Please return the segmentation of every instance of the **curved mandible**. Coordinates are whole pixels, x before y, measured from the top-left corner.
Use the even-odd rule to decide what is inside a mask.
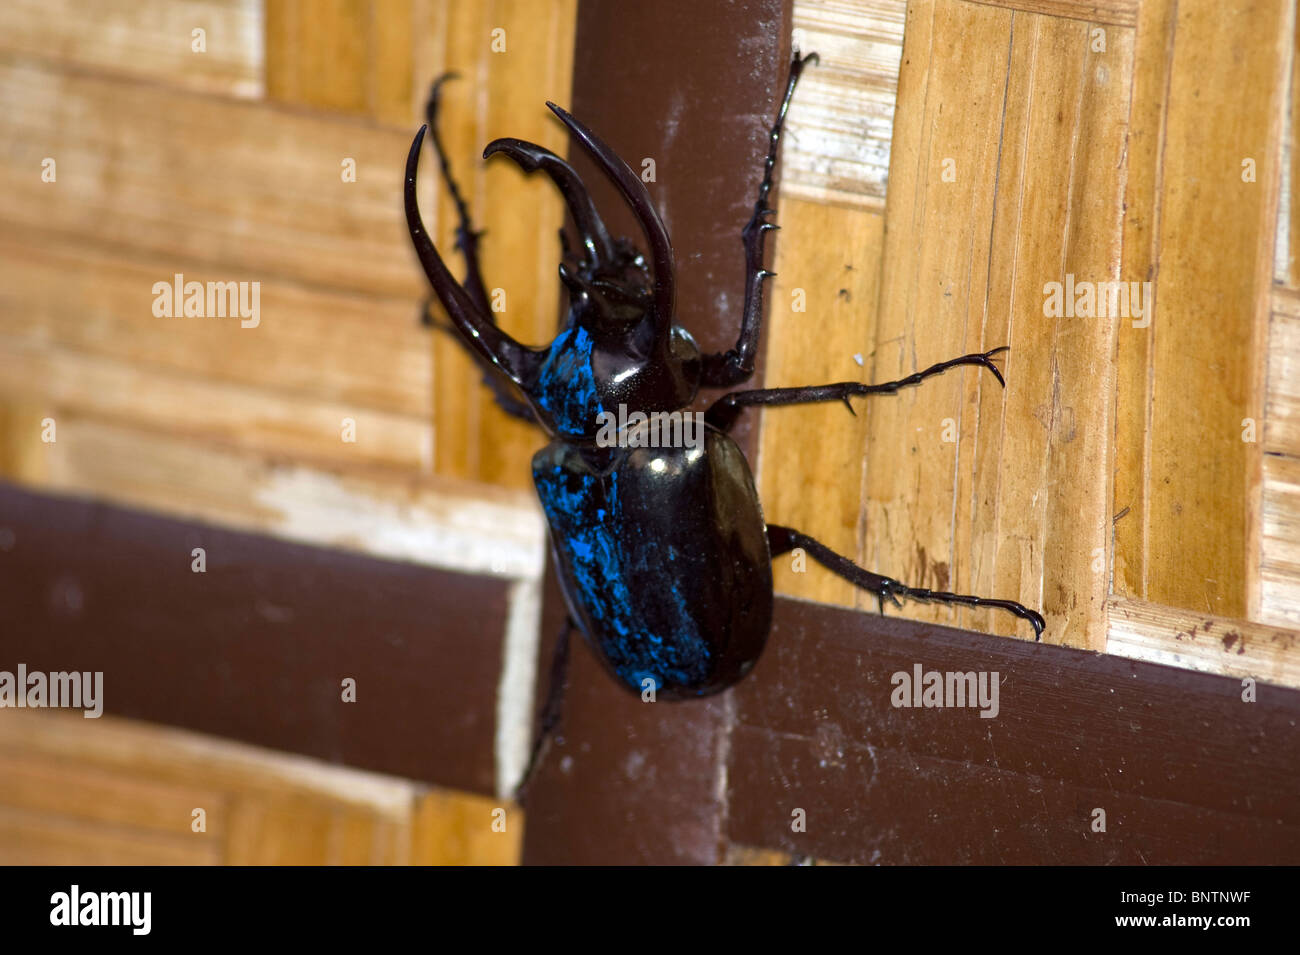
[[[475,308],[469,295],[450,273],[427,232],[419,210],[416,183],[421,145],[428,127],[423,125],[414,139],[407,161],[404,190],[405,210],[408,228],[419,259],[434,290],[441,300],[454,324],[473,348],[520,385],[531,377],[540,363],[542,354],[519,343],[499,328]]]

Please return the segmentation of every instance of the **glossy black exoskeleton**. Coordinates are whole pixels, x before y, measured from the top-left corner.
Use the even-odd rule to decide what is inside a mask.
[[[764,235],[773,228],[768,200],[782,127],[798,78],[810,59],[795,54],[775,124],[753,215],[742,231],[746,276],[744,307],[737,344],[724,353],[702,354],[688,331],[674,324],[674,258],[668,234],[641,179],[592,131],[555,104],[547,104],[630,204],[649,247],[648,260],[629,239],[611,237],[575,169],[544,147],[514,139],[499,139],[486,146],[484,157],[502,153],[528,171],[544,171],[562,193],[581,241],[559,268],[571,304],[555,340],[547,348],[527,348],[496,326],[479,271],[476,238],[438,138],[436,123],[440,79],[429,100],[429,123],[416,137],[406,162],[405,205],[410,233],[431,285],[504,409],[541,426],[553,440],[533,457],[533,478],[550,528],[553,551],[571,619],[608,671],[628,689],[666,699],[698,698],[726,689],[751,671],[767,640],[773,610],[771,557],[799,548],[833,572],[885,600],[912,599],[1003,609],[1029,622],[1039,638],[1044,619],[1019,603],[915,588],[866,570],[795,529],[765,523],[747,460],[727,433],[744,406],[808,403],[895,392],[955,366],[980,365],[1004,382],[992,359],[1002,348],[941,362],[898,381],[872,385],[857,382],[732,392],[710,406],[696,441],[674,431],[669,446],[649,446],[651,422],[690,406],[700,387],[725,388],[745,382],[753,372],[762,316]],[[422,223],[414,190],[421,144],[430,127],[442,171],[460,214],[456,242],[467,263],[466,281],[458,284],[444,264]],[[568,630],[559,642],[542,734],[557,720]],[[610,440],[601,423],[620,408],[642,414]]]

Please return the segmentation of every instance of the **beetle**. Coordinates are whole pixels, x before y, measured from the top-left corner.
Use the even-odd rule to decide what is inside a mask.
[[[699,698],[726,690],[751,672],[769,636],[773,606],[772,558],[799,548],[832,572],[875,595],[880,608],[901,598],[1000,609],[1027,621],[1041,640],[1044,618],[1018,602],[918,588],[863,568],[795,528],[766,523],[747,460],[728,432],[745,407],[835,401],[894,392],[959,366],[983,367],[1006,387],[995,358],[1005,347],[943,361],[899,380],[877,384],[851,383],[732,391],[708,406],[700,441],[652,446],[646,420],[687,409],[701,388],[734,388],[752,377],[762,321],[765,236],[776,227],[768,203],[782,130],[800,74],[816,57],[795,52],[777,113],[753,212],[742,232],[746,289],[736,345],[725,352],[703,354],[688,331],[675,323],[674,257],[669,235],[642,181],[600,137],[561,107],[546,104],[626,201],[644,234],[648,256],[631,239],[611,236],[578,173],[565,160],[539,145],[506,137],[487,144],[482,156],[504,155],[529,173],[541,171],[559,188],[580,241],[575,249],[567,242],[559,273],[570,302],[554,341],[542,348],[526,347],[496,326],[479,269],[476,234],[436,129],[441,77],[432,87],[426,118],[408,153],[404,191],[406,220],[420,262],[458,337],[482,368],[485,382],[506,412],[541,426],[551,441],[532,458],[533,481],[549,527],[551,548],[570,618],[556,646],[549,691],[525,780],[559,717],[570,631],[576,628],[613,678],[632,692],[667,700]],[[421,221],[415,179],[427,130],[458,214],[456,245],[467,264],[464,281],[453,278]],[[613,443],[600,440],[600,421],[620,405],[643,413]]]

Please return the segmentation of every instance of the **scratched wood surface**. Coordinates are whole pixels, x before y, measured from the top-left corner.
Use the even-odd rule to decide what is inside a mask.
[[[12,711],[0,723],[0,865],[175,865],[179,864],[284,865],[515,864],[523,828],[516,812],[486,797],[427,787],[392,777],[357,771],[190,733],[107,716],[91,721],[75,715]],[[506,808],[504,832],[493,831],[493,812]],[[203,831],[195,831],[195,809],[203,809]]]

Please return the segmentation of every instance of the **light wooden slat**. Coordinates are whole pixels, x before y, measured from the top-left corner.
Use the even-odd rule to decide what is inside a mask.
[[[220,269],[155,260],[152,264],[122,257],[93,245],[54,239],[40,233],[21,243],[10,236],[0,237],[0,336],[10,343],[59,348],[82,355],[129,361],[142,374],[161,369],[211,383],[234,383],[263,391],[268,408],[286,395],[417,417],[428,416],[432,393],[429,332],[420,327],[410,300],[390,300],[322,291],[273,280],[260,284],[260,324],[244,329],[239,318],[159,318],[152,313],[154,282],[172,282],[173,269],[181,270],[187,281],[222,281]]]
[[[384,130],[354,121],[326,120],[269,105],[225,101],[148,84],[59,72],[42,63],[0,53],[0,137],[13,146],[0,155],[0,182],[6,195],[0,217],[9,232],[56,231],[155,259],[212,264],[225,280],[246,281],[291,278],[319,287],[419,301],[424,289],[401,212],[402,183],[409,132]],[[41,182],[42,157],[56,158],[58,182]],[[341,181],[343,158],[357,160],[357,182]]]
[[[186,837],[163,836],[126,828],[106,828],[99,824],[82,822],[41,811],[34,812],[11,809],[0,804],[0,865],[193,865],[216,864],[221,861],[220,847],[215,842],[201,840],[196,834]]]
[[[0,750],[0,805],[12,809],[55,814],[106,827],[128,827],[159,834],[168,834],[188,840],[192,833],[193,811],[197,807],[212,810],[214,818],[208,823],[208,834],[218,836],[222,822],[216,811],[222,804],[223,796],[219,790],[198,785],[137,779],[67,760],[44,758],[36,759],[21,747]],[[85,731],[92,732],[92,726],[89,721]]]
[[[1160,2],[1142,4],[1137,31],[1126,165],[1127,175],[1120,278],[1127,282],[1151,282],[1155,294],[1163,173],[1162,162],[1167,108],[1166,85],[1173,49],[1173,4]],[[1114,463],[1114,512],[1125,515],[1116,522],[1112,545],[1111,590],[1120,596],[1141,597],[1145,592],[1147,547],[1147,445],[1152,384],[1152,338],[1147,329],[1133,329],[1131,321],[1117,333],[1116,389],[1126,399],[1116,401],[1116,436],[1112,451]]]
[[[1240,620],[1191,613],[1179,608],[1170,608],[1124,598],[1112,598],[1110,605],[1110,625],[1106,651],[1119,655],[1178,667],[1239,677],[1251,677],[1260,682],[1300,688],[1300,631]]]
[[[363,115],[407,129],[421,114],[425,90],[413,71],[415,46],[420,42],[415,0],[266,0],[266,32],[267,96],[275,101],[353,115]]]
[[[322,797],[346,806],[367,809],[385,818],[401,821],[421,787],[407,780],[327,764],[306,757],[291,755],[186,731],[106,715],[94,721],[64,712],[8,709],[0,723],[0,751],[14,756],[35,752],[47,760],[98,768],[105,772],[126,770],[162,783],[192,785],[201,777],[203,787],[227,790],[246,788],[272,791],[296,798]]]
[[[263,94],[263,10],[260,0],[94,0],[7,0],[0,10],[0,50],[41,57],[67,66],[153,80],[172,86],[252,99]],[[199,27],[205,31],[205,52],[194,52],[192,32]]]
[[[863,379],[871,355],[884,224],[883,216],[865,209],[812,203],[782,195],[775,221],[781,225],[773,269],[778,277],[771,282],[764,378],[768,387],[800,386]],[[759,462],[759,489],[766,520],[798,528],[844,554],[856,553],[859,531],[861,476],[867,403],[890,398],[854,399],[857,418],[838,402],[770,409],[763,413]],[[807,560],[804,572],[794,572],[791,557],[774,561],[776,589],[784,594],[852,606],[857,594],[853,586]],[[807,311],[793,312],[795,289],[799,289]],[[833,247],[826,244],[827,236],[835,236]]]
[[[1143,570],[1133,588],[1133,557],[1126,559],[1124,591],[1153,603],[1228,617],[1244,617],[1257,607],[1259,535],[1260,443],[1242,441],[1243,418],[1262,418],[1264,353],[1279,170],[1281,108],[1291,19],[1286,4],[1262,2],[1231,5],[1177,4],[1162,34],[1171,51],[1164,83],[1149,83],[1144,94],[1164,98],[1160,175],[1151,238],[1155,248],[1146,270],[1129,258],[1130,275],[1149,271],[1155,282],[1156,309],[1150,329],[1123,329],[1121,336],[1148,335],[1149,395],[1120,390],[1119,403],[1148,407],[1144,471],[1117,481],[1116,509],[1131,505],[1128,496],[1141,494],[1143,506],[1116,525],[1117,551],[1131,556],[1140,536]],[[1255,159],[1257,181],[1242,181],[1242,160]],[[1137,106],[1134,114],[1148,120],[1156,111]],[[1238,77],[1237,81],[1206,83],[1205,77]],[[1133,468],[1132,456],[1116,466]]]
[[[414,76],[414,48],[418,39],[414,17],[415,0],[372,0],[370,12],[370,31],[368,53],[369,114],[377,120],[407,127],[421,115],[425,91],[422,87],[423,81]]]
[[[797,0],[793,7],[794,45],[804,52],[817,52],[819,63],[804,72],[782,149],[781,195],[786,198],[857,206],[883,212],[906,4],[905,0]]]
[[[1263,439],[1263,477],[1260,542],[1259,619],[1264,622],[1300,628],[1300,293],[1275,285],[1270,326],[1267,400]]]
[[[966,282],[984,283],[984,269],[972,267],[989,232],[962,223],[980,200],[986,218],[994,180],[1003,86],[1006,81],[1006,51],[1009,13],[957,4],[909,4],[890,174],[879,316],[869,369],[872,382],[894,379],[966,351],[965,316]],[[983,387],[976,372],[959,371],[896,396],[873,399],[869,404],[864,487],[865,531],[860,564],[917,586],[950,589],[974,570],[968,566],[954,575],[954,469],[960,445],[941,441],[945,418],[960,426],[966,390]],[[938,182],[943,161],[959,162],[956,182]],[[950,36],[965,34],[961,56],[950,56]],[[903,612],[950,620],[933,610],[910,606]],[[926,242],[939,228],[952,238],[943,242]],[[933,121],[941,102],[945,122]],[[857,604],[867,607],[871,600],[862,594]]]
[[[1300,629],[1300,456],[1265,455],[1264,462],[1261,544],[1260,590],[1260,621]]]
[[[340,815],[334,806],[316,799],[270,793],[254,799],[235,800],[230,808],[225,847],[226,858],[238,860],[243,865],[316,865],[339,864],[344,861],[333,851]],[[366,864],[375,860],[366,858],[361,860],[348,860],[349,864]]]
[[[56,346],[34,345],[10,338],[0,340],[0,400],[42,406],[42,414],[25,422],[11,421],[19,441],[23,435],[41,435],[43,418],[95,417],[206,440],[274,457],[283,456],[322,463],[397,467],[413,474],[429,470],[433,437],[426,420],[380,411],[355,404],[271,393],[266,390],[159,370],[116,359],[99,357]],[[343,441],[344,419],[355,421],[355,442]]]
[[[1104,642],[1105,575],[1093,570],[1098,548],[1105,549],[1110,523],[1106,468],[1112,383],[1108,371],[1115,324],[1103,320],[1044,317],[1044,284],[1073,274],[1095,283],[1113,279],[1117,270],[1124,123],[1132,58],[1131,31],[1111,30],[1106,54],[1091,52],[1088,23],[943,1],[910,5],[894,143],[874,381],[897,378],[946,358],[1009,343],[1004,393],[986,372],[958,371],[871,406],[867,447],[865,564],[918,586],[1020,600],[1045,612],[1049,640],[1097,648]],[[1013,622],[991,613],[908,608],[909,614],[1008,633]],[[944,418],[958,425],[958,442],[943,442]],[[943,182],[944,160],[953,159],[956,182]]]
[[[366,113],[369,103],[368,76],[371,52],[371,4],[365,0],[266,0],[266,95],[272,100],[361,115]]]
[[[1272,308],[1269,328],[1267,401],[1262,439],[1264,452],[1287,454],[1300,457],[1300,294],[1276,286],[1272,293]]]
[[[435,860],[444,865],[516,865],[521,855],[525,816],[517,805],[474,795],[433,790],[423,796],[416,807],[413,823],[412,853],[415,858]],[[494,812],[497,808],[504,810],[504,831],[493,830]]]

